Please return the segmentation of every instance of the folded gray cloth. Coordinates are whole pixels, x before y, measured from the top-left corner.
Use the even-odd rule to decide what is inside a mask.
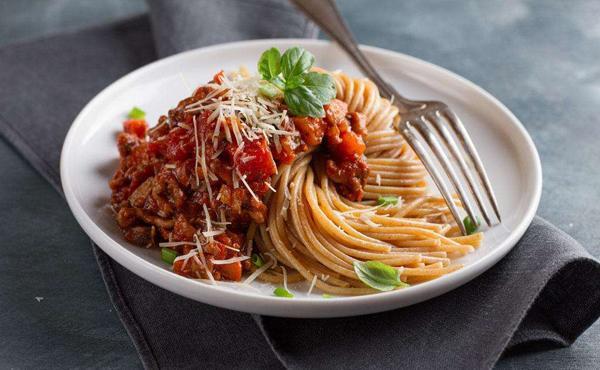
[[[94,246],[96,256],[110,296],[139,353],[143,365],[148,368],[236,368],[242,366],[252,368],[280,367],[301,368],[378,368],[383,366],[429,368],[489,368],[505,352],[569,345],[600,315],[600,266],[576,241],[537,217],[524,237],[509,255],[489,271],[465,286],[421,304],[385,313],[351,318],[319,320],[286,319],[256,316],[211,307],[176,295],[152,285],[120,266]],[[109,83],[128,72],[161,56],[193,47],[247,38],[316,36],[314,26],[292,10],[286,2],[273,0],[183,1],[151,0],[151,23],[144,17],[0,49],[0,133],[60,191],[58,171],[60,149],[68,127],[84,104]],[[230,30],[220,32],[225,20]]]

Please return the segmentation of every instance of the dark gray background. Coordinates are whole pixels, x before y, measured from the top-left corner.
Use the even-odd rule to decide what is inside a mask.
[[[600,1],[497,0],[467,1],[398,1],[338,0],[341,9],[360,42],[396,50],[439,64],[468,78],[498,97],[522,120],[539,148],[544,171],[544,188],[539,214],[576,238],[596,257],[600,256],[599,229],[600,201],[600,123]],[[37,367],[140,367],[135,351],[109,302],[87,239],[74,220],[60,196],[4,142],[0,139],[0,204],[4,212],[0,215],[0,234],[4,242],[0,266],[0,367],[28,368]],[[144,0],[38,0],[34,1],[0,0],[0,45],[131,16],[145,11]],[[600,324],[595,323],[571,348],[512,356],[499,361],[498,368],[595,368],[600,360]]]

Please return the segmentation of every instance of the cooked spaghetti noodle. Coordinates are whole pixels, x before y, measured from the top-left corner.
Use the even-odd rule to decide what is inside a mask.
[[[271,195],[267,203],[270,212],[267,224],[259,226],[254,238],[261,252],[273,256],[280,263],[294,269],[296,273],[288,274],[288,279],[313,281],[316,277],[316,287],[325,292],[342,295],[355,295],[376,292],[360,283],[353,268],[353,261],[376,260],[401,269],[401,278],[410,283],[429,280],[459,269],[461,265],[452,263],[452,259],[462,256],[480,245],[482,238],[481,233],[463,237],[457,236],[458,230],[451,217],[443,199],[426,195],[426,170],[393,126],[398,117],[397,109],[387,99],[381,98],[375,85],[367,79],[354,79],[338,71],[334,75],[337,91],[337,98],[347,103],[349,112],[358,112],[366,114],[368,133],[366,154],[370,172],[365,190],[363,202],[352,202],[340,196],[311,154],[305,154],[293,163],[282,168],[275,181],[277,192]],[[370,200],[382,195],[400,195],[405,202],[397,206],[380,207]],[[282,282],[283,276],[274,268],[258,277],[269,282]]]

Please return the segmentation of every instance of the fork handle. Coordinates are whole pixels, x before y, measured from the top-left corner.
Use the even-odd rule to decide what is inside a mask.
[[[289,0],[294,4],[342,47],[360,68],[377,86],[384,97],[390,99],[394,96],[395,104],[399,108],[401,113],[408,111],[402,102],[403,98],[393,87],[386,83],[376,70],[361,51],[339,12],[334,0]]]

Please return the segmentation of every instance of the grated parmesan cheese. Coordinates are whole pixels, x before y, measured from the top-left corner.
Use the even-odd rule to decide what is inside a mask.
[[[159,247],[173,247],[185,245],[195,245],[195,243],[191,242],[181,241],[179,242],[163,242],[159,243]]]
[[[237,262],[241,262],[250,259],[250,257],[248,256],[238,256],[240,257],[235,257],[223,260],[211,260],[212,263],[216,265],[220,265],[229,264]]]
[[[259,268],[255,270],[252,274],[248,276],[244,282],[241,284],[246,285],[247,285],[251,283],[259,276],[274,265],[274,258]]]
[[[276,189],[268,182],[266,181],[264,182],[267,187],[274,193],[276,193]]]
[[[222,234],[226,231],[224,230],[215,230],[211,231],[208,231],[202,232],[202,235],[206,237],[207,238],[217,236]]]
[[[246,175],[243,175],[243,176],[240,174],[238,169],[236,168],[235,170],[237,173],[239,177],[249,192],[255,200],[260,201],[260,200],[254,192],[249,185],[246,180]]]
[[[205,148],[205,142],[204,137],[202,134],[201,149],[201,162],[200,162],[207,187],[209,198],[211,201],[213,200],[212,189],[210,182],[208,171],[208,168],[206,163]],[[194,128],[196,128],[196,124],[194,119]],[[197,175],[197,168],[196,170],[196,177]]]
[[[198,165],[198,158],[199,160],[198,146],[197,125],[196,116],[193,116],[193,120],[194,128],[193,126],[194,131],[195,149],[195,171],[196,186],[199,187]]]
[[[197,250],[200,256],[201,260],[211,284],[216,285],[216,283],[212,274],[206,263],[206,261],[200,241],[196,234],[194,237],[197,247],[196,251]],[[211,224],[207,221],[207,227]],[[206,212],[206,207],[203,203],[204,207],[204,208]],[[206,220],[210,220],[208,216]]]
[[[284,288],[286,291],[290,291],[288,290],[287,279],[287,273],[285,267],[282,265],[281,267],[283,275],[283,282]]]
[[[224,77],[221,84],[210,83],[205,86],[214,89],[202,99],[189,104],[185,107],[185,112],[194,112],[211,111],[208,122],[217,119],[214,135],[218,137],[223,127],[227,141],[232,142],[232,134],[239,145],[245,136],[249,141],[256,139],[258,134],[263,134],[269,144],[270,138],[274,138],[277,151],[280,152],[280,145],[276,144],[279,140],[274,136],[300,136],[293,125],[289,125],[288,111],[278,112],[278,104],[261,97],[259,93],[260,81],[259,77],[250,77],[239,73],[235,73],[226,78]],[[212,140],[216,150],[217,140]],[[224,122],[224,117],[228,117],[228,122]]]
[[[245,164],[246,163],[250,161],[251,161],[257,157],[255,156],[247,156],[242,158],[241,157],[240,161]]]
[[[313,289],[316,284],[317,279],[317,275],[314,275],[308,291],[307,294],[310,295]]]

